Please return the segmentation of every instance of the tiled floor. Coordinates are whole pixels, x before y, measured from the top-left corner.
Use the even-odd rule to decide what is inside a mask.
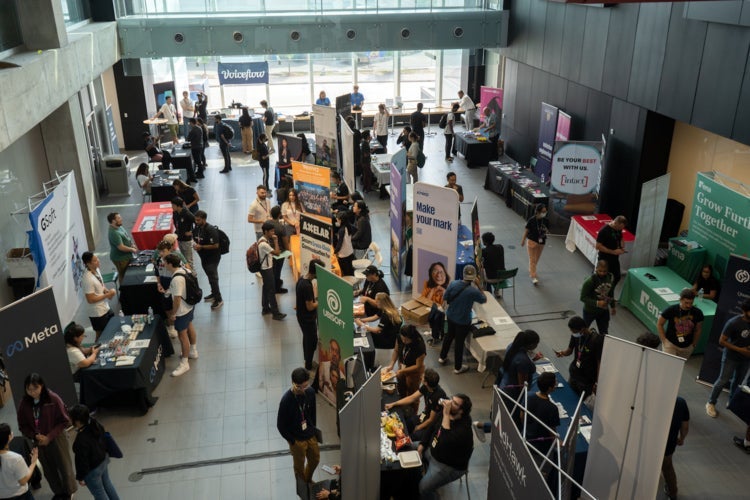
[[[232,238],[232,249],[219,268],[225,306],[215,313],[205,304],[198,305],[195,317],[200,359],[191,363],[191,370],[180,378],[165,377],[154,394],[160,399],[145,417],[103,409],[99,418],[118,440],[126,458],[112,461],[110,472],[122,499],[246,499],[267,498],[286,500],[295,498],[291,457],[275,456],[149,473],[134,481],[135,472],[192,462],[283,451],[288,447],[275,428],[276,410],[281,393],[288,387],[291,369],[302,365],[301,334],[292,313],[293,294],[279,296],[282,310],[290,315],[280,323],[260,314],[260,287],[254,276],[245,270],[244,251],[255,237],[245,215],[261,177],[259,166],[240,153],[233,155],[234,169],[229,175],[218,174],[221,165],[214,145],[206,178],[198,184],[202,208],[208,212],[209,222],[220,225]],[[464,223],[468,221],[469,207],[477,195],[482,230],[491,230],[505,247],[507,267],[520,267],[515,310],[510,308],[520,327],[536,329],[542,337],[541,350],[553,359],[563,372],[567,372],[566,362],[555,360],[553,352],[567,343],[566,311],[580,311],[577,290],[592,267],[581,254],[566,252],[562,235],[548,239],[539,270],[541,285],[533,288],[524,271],[528,259],[520,243],[524,221],[507,207],[497,196],[483,189],[486,168],[467,169],[462,158],[450,164],[443,161],[443,136],[439,135],[426,138],[427,165],[419,174],[423,180],[443,185],[447,171],[455,170],[465,193]],[[694,382],[702,358],[689,359],[683,374],[680,393],[687,399],[692,413],[690,435],[674,457],[682,498],[748,498],[745,482],[750,458],[732,445],[731,436],[744,432],[744,424],[725,410],[716,421],[706,416],[703,408],[709,389]],[[429,348],[426,364],[437,369],[447,393],[464,392],[473,397],[476,419],[487,417],[492,391],[479,388],[483,374],[472,372],[454,376],[452,368],[437,365],[437,349]],[[132,224],[142,199],[131,177],[134,189],[130,198],[103,198],[98,209],[102,236],[96,250],[107,270],[106,213],[119,210],[127,226]],[[487,496],[488,444],[476,443],[470,466],[470,488],[474,499]],[[372,210],[374,237],[384,247],[387,243],[388,203],[372,192],[365,197]],[[632,340],[645,329],[628,311],[620,309],[612,322],[611,333]],[[326,402],[318,401],[318,423],[330,443],[335,442],[335,414]],[[457,482],[442,489],[442,499],[464,498],[465,492]],[[10,404],[0,411],[0,419],[15,424],[15,411]],[[322,452],[321,464],[339,464],[338,452]],[[52,496],[46,485],[35,496],[44,500]],[[390,283],[398,304],[411,290],[398,294]],[[282,276],[290,285],[292,276],[286,268]],[[75,498],[91,498],[86,489]],[[316,480],[328,475],[318,468]],[[201,270],[200,278],[205,290],[208,285]],[[169,358],[168,370],[178,361]]]

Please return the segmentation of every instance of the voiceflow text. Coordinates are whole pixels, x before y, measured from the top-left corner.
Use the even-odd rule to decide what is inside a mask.
[[[264,79],[266,71],[256,71],[246,70],[242,71],[234,70],[223,70],[221,71],[223,79],[240,79],[249,80]]]
[[[740,226],[746,229],[750,229],[750,217],[736,213],[733,207],[723,205],[715,199],[706,195],[706,193],[711,193],[711,187],[699,180],[698,184],[699,190],[696,197],[697,203],[695,206],[695,215],[704,222],[705,225],[715,227],[720,231],[733,238],[739,234],[740,229],[735,226]],[[728,224],[734,224],[734,227]]]
[[[416,204],[416,212],[415,220],[417,224],[423,224],[451,231],[452,229],[452,222],[433,217],[435,214],[435,208],[429,204],[417,201]]]
[[[336,324],[339,328],[343,328],[345,324],[344,320],[336,316],[330,311],[326,309],[326,310],[323,311],[323,315],[332,322]]]

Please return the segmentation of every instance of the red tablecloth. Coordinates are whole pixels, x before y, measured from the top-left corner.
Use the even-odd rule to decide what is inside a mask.
[[[612,220],[611,216],[604,214],[593,214],[589,215],[581,215],[573,216],[566,239],[566,248],[573,253],[578,248],[587,258],[592,264],[596,263],[598,253],[595,248],[597,235],[601,228]],[[636,237],[629,230],[623,229],[623,241],[625,250],[628,252],[620,256],[621,271],[625,273],[630,266],[630,254]]]
[[[173,220],[173,215],[171,203],[167,202],[154,202],[152,203],[144,203],[139,213],[132,230],[132,236],[138,248],[142,250],[148,250],[155,249],[157,245],[162,239],[167,234],[174,231]]]

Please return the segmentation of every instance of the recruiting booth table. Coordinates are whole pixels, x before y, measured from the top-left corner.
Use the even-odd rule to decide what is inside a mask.
[[[173,184],[174,180],[179,180],[186,181],[187,177],[186,173],[182,170],[161,170],[154,173],[153,180],[151,184],[151,202],[170,202],[177,194]]]
[[[143,250],[148,249],[154,250],[166,234],[173,232],[173,214],[170,202],[153,202],[143,204],[134,224],[132,232],[133,239],[139,249]]]
[[[707,250],[696,242],[689,241],[684,238],[677,237],[669,239],[669,247],[667,261],[667,266],[674,271],[681,277],[692,284],[698,277],[703,265],[707,258]]]
[[[666,307],[679,303],[679,293],[684,289],[692,286],[671,269],[665,266],[629,269],[623,285],[620,301],[621,305],[630,310],[652,333],[657,334],[656,325],[660,314]],[[695,348],[694,354],[703,353],[712,327],[714,317],[716,313],[716,303],[711,300],[696,298],[693,305],[700,309],[704,315],[701,338]]]
[[[477,139],[474,133],[465,132],[463,133],[458,133],[454,135],[454,147],[466,160],[468,167],[479,166],[487,166],[496,156],[496,145],[487,140],[481,141]]]
[[[526,219],[531,217],[537,204],[549,205],[550,195],[549,189],[539,177],[527,170],[522,170],[510,164],[493,164],[488,166],[484,187],[491,190],[505,199],[507,206]]]
[[[571,217],[571,223],[565,240],[565,244],[568,251],[573,252],[577,249],[593,264],[595,265],[598,259],[598,252],[596,249],[596,241],[598,233],[604,226],[613,220],[611,216],[606,214],[594,214],[590,215],[579,215]],[[618,256],[622,273],[626,272],[630,267],[632,251],[635,241],[635,237],[630,231],[623,229],[622,234],[625,253]]]
[[[134,260],[127,269],[120,285],[120,291],[119,295],[121,308],[125,314],[146,314],[150,306],[154,312],[160,315],[165,316],[163,295],[158,292],[157,285],[157,279],[152,265],[149,265],[151,257],[144,253],[143,257]]]
[[[511,344],[520,329],[509,315],[489,291],[484,291],[487,302],[483,304],[475,303],[473,309],[477,317],[495,329],[495,334],[476,338],[472,335],[467,336],[466,346],[471,354],[478,362],[478,372],[484,372],[487,368],[488,358],[493,356],[504,357],[507,346]]]
[[[147,347],[139,348],[137,354],[128,348],[128,354],[136,356],[132,365],[118,366],[113,360],[107,360],[106,366],[101,366],[98,362],[86,368],[79,370],[80,392],[80,402],[92,408],[103,405],[108,398],[113,402],[120,401],[128,396],[145,413],[155,402],[152,393],[159,383],[164,372],[165,358],[175,353],[160,316],[156,315],[151,324],[145,324],[143,330],[138,334],[137,340],[149,341]],[[119,317],[113,317],[106,326],[100,338],[104,349],[107,349],[107,344],[117,335],[121,334],[121,326]],[[132,318],[127,316],[124,323],[132,326]]]

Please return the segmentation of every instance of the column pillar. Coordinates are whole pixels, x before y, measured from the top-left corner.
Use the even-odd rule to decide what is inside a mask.
[[[16,2],[21,30],[24,43],[30,51],[62,48],[68,44],[67,33],[62,8],[62,2],[58,0],[24,0]]]

